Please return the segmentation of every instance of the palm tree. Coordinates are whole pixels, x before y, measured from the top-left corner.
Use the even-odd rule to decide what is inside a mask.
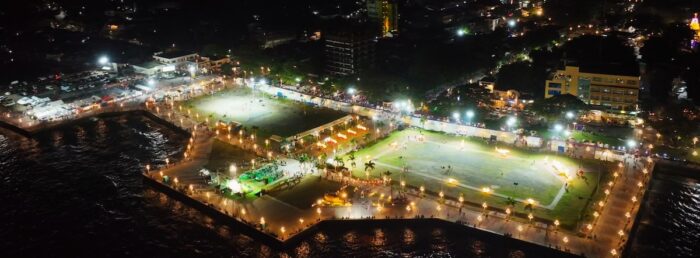
[[[375,167],[375,163],[371,160],[370,160],[364,164],[365,168],[364,170],[366,171],[370,171],[374,169]]]
[[[353,168],[357,166],[356,165],[355,159],[356,159],[354,151],[349,153],[348,159],[351,163],[351,165]]]
[[[252,126],[251,129],[252,129],[252,133],[253,135],[257,135],[259,128],[258,126]]]
[[[514,207],[517,203],[512,197],[508,197],[505,202],[508,206]]]
[[[290,141],[285,138],[280,142],[281,149],[282,148],[285,152],[289,153],[291,149],[291,147],[289,145],[291,144]]]
[[[307,169],[306,166],[310,160],[310,158],[307,153],[302,153],[297,159],[300,163],[300,167],[304,173]]]
[[[334,171],[335,170],[337,173],[337,169],[339,166],[343,166],[344,164],[342,157],[338,156],[336,156],[335,155],[334,160],[336,164]]]

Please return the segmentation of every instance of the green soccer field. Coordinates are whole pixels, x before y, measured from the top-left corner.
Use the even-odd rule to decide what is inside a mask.
[[[558,219],[565,223],[574,223],[586,205],[598,181],[601,169],[598,163],[589,161],[585,162],[559,156],[535,153],[491,145],[464,137],[446,135],[446,134],[409,129],[393,133],[387,138],[369,147],[360,150],[355,154],[358,166],[352,169],[353,176],[365,178],[368,172],[370,177],[380,177],[387,171],[391,173],[390,177],[397,182],[403,180],[409,185],[416,187],[424,186],[427,191],[438,192],[442,191],[445,195],[455,197],[463,193],[465,200],[479,204],[486,201],[489,206],[505,208],[509,197],[516,201],[515,211],[524,211],[524,203],[531,199],[536,202],[535,216],[551,219]],[[364,165],[368,158],[375,162],[375,169],[366,172]],[[586,179],[578,178],[576,172],[583,169]],[[568,182],[568,191],[564,186]]]
[[[200,121],[209,116],[210,123],[219,120],[226,122],[236,122],[248,128],[259,127],[258,134],[265,136],[277,135],[283,137],[288,137],[317,127],[341,118],[347,114],[332,109],[315,107],[295,101],[279,99],[275,97],[258,92],[254,92],[249,88],[237,88],[218,92],[214,94],[200,97],[187,101],[184,105],[200,115]]]

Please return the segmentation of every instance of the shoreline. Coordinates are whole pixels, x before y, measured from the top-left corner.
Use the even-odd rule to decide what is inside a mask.
[[[557,257],[586,257],[545,246],[523,240],[507,236],[491,231],[472,227],[468,225],[453,222],[439,218],[383,218],[361,219],[329,219],[317,220],[310,226],[302,231],[295,233],[286,239],[282,240],[269,234],[265,233],[245,222],[237,219],[191,197],[179,191],[161,183],[146,174],[142,174],[144,183],[150,187],[159,191],[167,196],[185,204],[212,218],[233,228],[239,230],[244,234],[277,249],[287,249],[292,248],[299,244],[318,231],[331,229],[339,227],[354,227],[365,226],[375,227],[406,226],[408,225],[417,227],[424,226],[447,228],[456,229],[486,238],[490,240],[498,240],[500,246],[523,246],[529,249],[538,249],[539,252],[552,252],[556,253]]]
[[[270,245],[280,248],[288,247],[300,241],[317,230],[324,225],[335,225],[339,222],[358,221],[365,225],[370,225],[379,221],[396,220],[403,222],[418,223],[425,220],[438,221],[450,226],[461,225],[465,228],[505,239],[513,239],[536,247],[549,249],[575,256],[572,252],[591,255],[595,257],[604,257],[604,251],[598,247],[601,242],[595,242],[595,236],[592,240],[589,234],[582,235],[577,231],[562,231],[560,235],[564,236],[563,245],[557,237],[558,230],[551,232],[549,226],[545,228],[529,225],[526,234],[530,234],[529,238],[521,235],[517,239],[511,234],[514,224],[527,225],[520,222],[512,222],[510,231],[502,226],[494,229],[493,225],[494,219],[484,225],[481,225],[481,216],[479,216],[479,227],[475,222],[472,228],[470,220],[462,215],[462,219],[449,218],[449,210],[446,218],[434,218],[431,214],[429,219],[423,212],[420,218],[412,216],[394,215],[392,220],[387,214],[386,218],[373,217],[357,217],[350,219],[337,219],[338,215],[326,216],[315,220],[311,220],[309,225],[295,231],[293,226],[286,235],[283,230],[282,237],[268,231],[265,223],[258,228],[256,223],[244,222],[236,216],[209,202],[187,194],[185,188],[178,190],[176,186],[163,183],[145,173],[154,172],[163,168],[155,168],[150,171],[142,173],[146,184],[169,196],[173,196],[180,201],[214,218],[228,222],[235,222],[236,227],[246,232],[246,234]],[[32,125],[30,129],[20,128],[11,124],[3,122],[0,126],[19,133],[26,137],[31,138],[33,134],[59,126],[81,121],[95,117],[108,117],[129,114],[140,115],[180,133],[194,136],[195,132],[184,128],[155,114],[149,109],[140,105],[131,105],[127,107],[106,107],[86,114],[78,118],[50,123]],[[165,168],[172,168],[187,163],[187,155],[184,160]],[[508,226],[508,218],[500,218],[499,214],[495,214],[495,220],[504,220]],[[538,239],[541,230],[545,230],[544,240]],[[553,233],[555,238],[551,240],[547,233]],[[423,201],[432,203],[438,201],[426,199]],[[196,126],[197,121],[187,121]],[[570,239],[565,236],[571,237],[572,243],[567,245]],[[522,232],[522,228],[518,225],[518,230]],[[625,244],[621,249],[627,249]],[[533,229],[537,232],[528,232]],[[589,244],[594,245],[592,250]],[[448,210],[453,208],[445,206]],[[208,152],[205,156],[208,160]]]

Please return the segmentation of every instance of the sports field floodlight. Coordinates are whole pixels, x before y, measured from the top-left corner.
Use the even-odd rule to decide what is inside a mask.
[[[470,119],[474,117],[475,114],[473,110],[469,110],[467,111],[466,112],[466,117]]]
[[[453,114],[453,118],[456,120],[459,120],[460,118],[460,114],[458,112],[454,112]]]
[[[107,65],[105,64],[109,63],[109,58],[106,56],[102,56],[98,58],[98,63],[101,65]]]
[[[563,125],[559,124],[555,124],[554,126],[554,130],[558,132],[560,132],[564,129]]]
[[[631,140],[627,140],[627,146],[631,148],[635,147],[637,144],[638,143],[634,140],[630,139]]]
[[[508,122],[506,122],[509,127],[512,127],[517,121],[515,117],[509,117],[507,121]]]
[[[517,24],[515,19],[510,19],[510,21],[509,19],[507,23],[508,25],[508,26],[512,28],[516,26],[516,24]]]
[[[574,113],[572,111],[568,111],[567,113],[566,111],[566,117],[569,119],[573,119],[574,117]]]
[[[461,37],[465,35],[466,35],[466,30],[461,28],[457,30],[456,33],[457,36]]]
[[[352,87],[351,87],[349,88],[348,88],[347,92],[349,93],[347,94],[354,95],[356,91],[356,89]]]

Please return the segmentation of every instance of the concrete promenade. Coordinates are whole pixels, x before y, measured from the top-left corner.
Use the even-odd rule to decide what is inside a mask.
[[[103,113],[142,110],[192,134],[191,146],[185,153],[186,157],[174,157],[165,168],[144,168],[147,176],[163,183],[163,176],[170,178],[164,185],[176,189],[189,197],[248,225],[277,238],[281,241],[285,241],[310,228],[318,221],[344,219],[376,219],[425,217],[436,218],[473,227],[537,244],[591,257],[613,257],[621,254],[653,169],[653,160],[636,160],[630,156],[624,158],[611,181],[602,183],[600,187],[606,191],[604,198],[595,201],[590,213],[595,219],[582,222],[578,229],[571,231],[558,229],[557,225],[543,224],[492,210],[488,208],[480,209],[463,205],[454,198],[440,197],[408,189],[404,191],[410,203],[398,205],[372,205],[395,193],[389,185],[371,186],[361,180],[345,178],[314,170],[302,172],[323,176],[327,180],[334,180],[363,189],[370,189],[375,192],[373,196],[357,194],[352,198],[352,205],[345,207],[310,207],[304,210],[267,195],[252,199],[233,200],[222,196],[199,172],[208,161],[216,134],[210,129],[183,113],[167,109],[167,105],[145,106],[136,102],[125,105],[121,104],[84,114],[82,118]],[[25,124],[18,117],[18,127],[28,131],[41,130],[55,124]]]
[[[580,231],[559,230],[556,225],[533,222],[488,209],[476,209],[461,204],[455,200],[422,193],[416,190],[407,189],[405,193],[411,203],[393,206],[373,206],[379,200],[377,196],[388,196],[396,193],[390,186],[377,186],[370,188],[376,192],[373,197],[356,195],[352,200],[353,205],[346,207],[325,207],[301,209],[267,195],[255,199],[233,200],[219,195],[215,189],[207,184],[204,176],[199,174],[199,170],[205,165],[210,152],[214,134],[204,127],[200,127],[195,132],[192,149],[187,160],[156,172],[152,170],[149,176],[159,178],[161,173],[173,180],[177,177],[177,184],[170,183],[172,187],[179,188],[190,197],[206,204],[219,211],[284,241],[308,229],[320,220],[355,219],[383,219],[424,217],[441,219],[545,246],[588,257],[614,257],[621,253],[628,233],[638,209],[638,202],[633,201],[633,197],[640,201],[650,174],[641,171],[652,171],[653,163],[627,158],[611,181],[611,186],[604,183],[600,186],[608,188],[607,198],[595,201],[593,213],[598,214],[595,220],[582,224]],[[323,174],[324,180],[333,180],[361,188],[369,188],[362,180],[343,178],[335,175]],[[323,172],[314,170],[310,173],[319,175]]]

